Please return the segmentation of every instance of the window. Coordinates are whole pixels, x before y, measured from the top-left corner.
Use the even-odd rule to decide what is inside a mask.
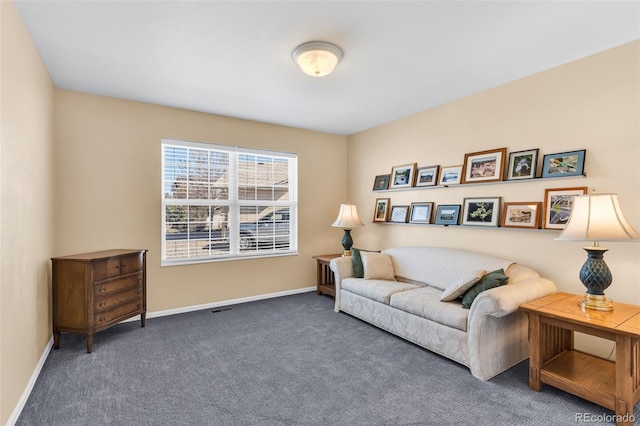
[[[162,264],[166,265],[295,253],[297,249],[297,159],[295,154],[174,140],[162,139]]]

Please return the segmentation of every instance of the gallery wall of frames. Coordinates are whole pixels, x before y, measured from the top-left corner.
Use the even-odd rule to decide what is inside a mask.
[[[539,167],[539,148],[507,153],[506,147],[465,154],[463,164],[448,166],[432,165],[423,167],[415,163],[392,166],[390,174],[376,175],[373,186],[373,192],[385,192],[456,187],[467,185],[507,183],[535,179],[550,179],[586,176],[584,168],[586,149],[545,154]],[[433,202],[413,202],[409,204],[393,205],[390,197],[380,197],[375,200],[373,223],[403,223],[451,226],[461,225],[495,227],[563,230],[568,220],[575,196],[587,194],[587,187],[564,187],[554,185],[545,189],[544,200],[510,202],[498,197],[465,197],[457,204],[437,204]]]

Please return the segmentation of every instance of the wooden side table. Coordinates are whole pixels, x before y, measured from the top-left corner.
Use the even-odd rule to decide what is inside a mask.
[[[634,425],[633,409],[635,405],[640,399],[640,307],[614,302],[613,312],[603,312],[592,310],[582,310],[578,303],[584,296],[563,293],[557,293],[519,306],[529,317],[529,341],[530,347],[529,388],[540,392],[544,383],[573,394],[616,412],[615,419],[618,425]],[[614,341],[616,345],[616,358],[615,362],[580,352],[574,349],[574,339],[572,334],[576,331]]]
[[[334,277],[329,265],[330,261],[334,258],[341,257],[343,254],[327,254],[323,255],[317,255],[312,257],[317,260],[317,295],[327,294],[335,298],[335,284]]]
[[[52,317],[54,348],[59,349],[61,332],[84,334],[86,338],[86,353],[92,353],[94,334],[112,326],[126,319],[137,315],[141,315],[141,326],[145,328],[146,314],[146,249],[114,249],[102,251],[52,258]]]

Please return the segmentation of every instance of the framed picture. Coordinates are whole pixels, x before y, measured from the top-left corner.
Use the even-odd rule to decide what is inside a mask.
[[[465,154],[465,157],[463,166],[462,183],[488,182],[501,181],[504,179],[504,163],[506,155],[506,148],[490,150]]]
[[[461,179],[462,165],[452,166],[442,167],[440,172],[439,183],[437,184],[445,186],[459,184]]]
[[[374,213],[374,217],[373,222],[387,222],[389,214],[389,208],[390,198],[377,198],[375,204]]]
[[[400,206],[392,206],[391,210],[390,221],[396,223],[406,223],[408,218],[409,212],[409,205],[402,205]]]
[[[429,166],[421,167],[417,169],[417,175],[415,185],[417,187],[436,186],[438,182],[438,173],[440,168],[439,164],[434,166]]]
[[[462,225],[472,225],[497,227],[499,223],[501,197],[490,197],[486,198],[464,198]]]
[[[544,178],[571,176],[578,176],[584,174],[584,166],[586,150],[578,150],[574,151],[545,155],[543,159],[542,174],[543,179]]]
[[[537,229],[539,226],[542,202],[505,202],[503,207],[501,227],[524,228],[528,228]]]
[[[390,176],[391,175],[387,174],[385,175],[379,175],[375,177],[373,188],[373,191],[377,191],[389,189],[388,188]]]
[[[587,194],[587,187],[575,187],[571,188],[565,188],[545,189],[544,212],[543,229],[554,229],[563,230],[568,222],[573,206],[573,197]]]
[[[538,155],[539,149],[533,149],[529,150],[509,153],[509,158],[507,180],[531,179],[536,177],[536,173],[538,160]]]
[[[400,188],[413,187],[416,171],[416,163],[412,163],[406,165],[396,166],[392,168],[390,179],[390,183],[389,188]]]
[[[411,223],[431,223],[431,220],[433,208],[433,202],[416,202],[411,204],[410,218],[409,221]]]
[[[440,225],[459,225],[459,220],[461,205],[438,205],[435,217],[435,224]]]

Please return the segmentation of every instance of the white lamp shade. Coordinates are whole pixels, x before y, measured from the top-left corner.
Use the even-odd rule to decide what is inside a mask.
[[[640,235],[625,219],[620,208],[616,194],[595,194],[591,195],[575,196],[573,204],[572,212],[564,231],[556,240],[593,241],[627,241],[640,240]]]
[[[321,77],[330,74],[341,59],[343,55],[342,50],[338,47],[329,43],[321,42],[309,42],[297,47],[293,53],[294,60],[299,66],[304,73],[314,77]]]
[[[360,219],[355,205],[345,204],[341,204],[340,209],[338,216],[332,225],[334,227],[338,227],[347,229],[351,229],[355,227],[365,226]]]

